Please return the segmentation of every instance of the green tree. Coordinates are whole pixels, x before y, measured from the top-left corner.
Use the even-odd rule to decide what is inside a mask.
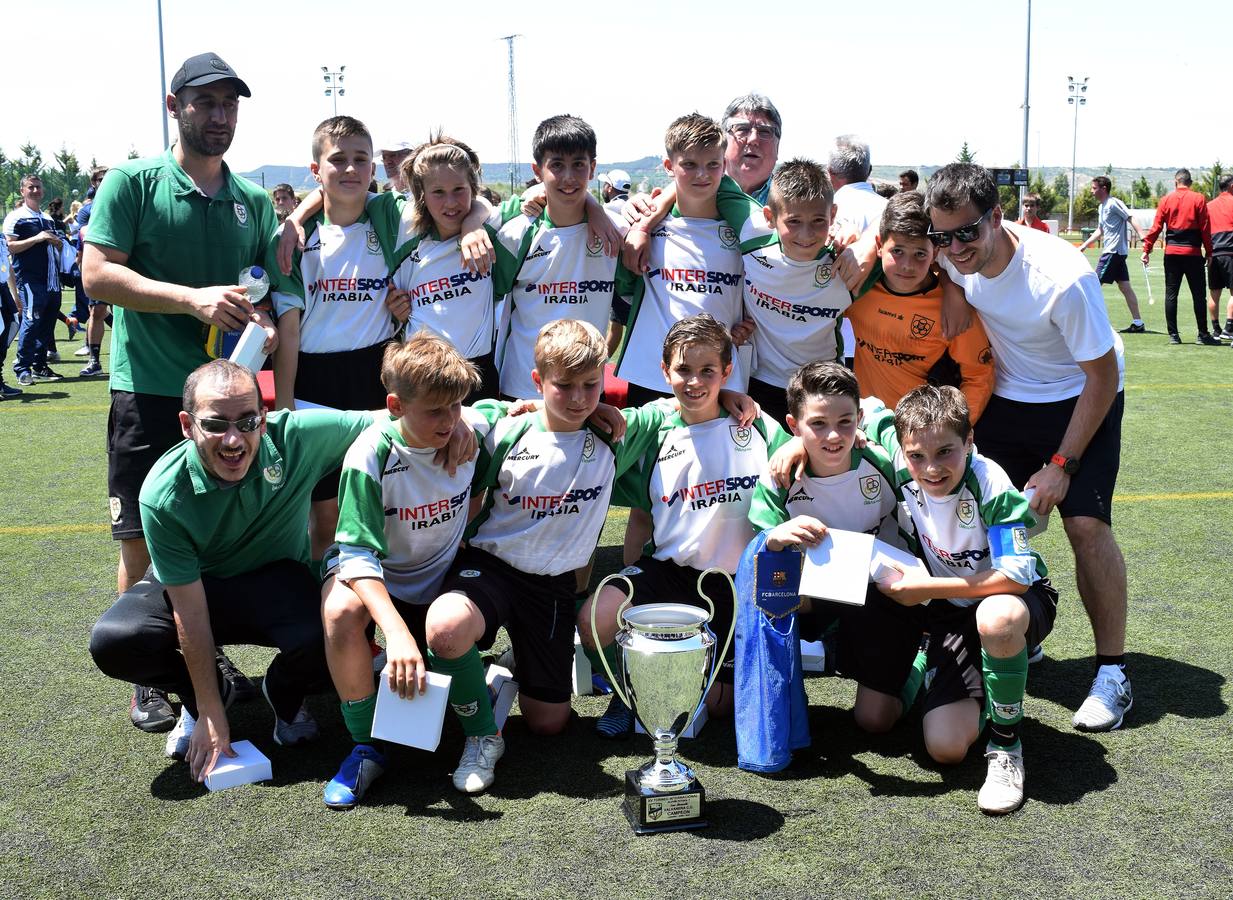
[[[1163,182],[1157,181],[1154,188],[1155,201],[1152,206],[1158,205],[1160,199],[1164,197],[1169,192]]]
[[[1058,197],[1053,188],[1046,184],[1039,171],[1029,185],[1029,191],[1039,197],[1040,203],[1038,210],[1038,217],[1044,219],[1050,217],[1058,203]]]
[[[975,152],[969,149],[968,143],[964,141],[960,151],[956,158],[956,162],[963,163],[975,163]]]
[[[1054,179],[1052,183],[1052,189],[1054,193],[1059,201],[1068,201],[1070,192],[1069,187],[1069,179],[1065,173],[1059,173]]]
[[[1219,182],[1225,173],[1219,159],[1217,159],[1209,170],[1198,179],[1194,187],[1202,193],[1207,199],[1213,199],[1219,195]]]
[[[140,154],[134,146],[130,144],[130,148],[127,155],[127,159],[136,159],[140,157]]]
[[[1145,177],[1141,175],[1131,186],[1132,205],[1136,208],[1146,208],[1152,205],[1152,189]]]

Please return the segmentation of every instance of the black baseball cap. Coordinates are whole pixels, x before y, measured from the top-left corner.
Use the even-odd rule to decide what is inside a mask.
[[[246,84],[225,61],[215,53],[206,52],[187,59],[173,77],[169,90],[174,95],[187,86],[200,86],[226,79],[236,82],[238,94],[244,97],[251,97],[251,92]]]

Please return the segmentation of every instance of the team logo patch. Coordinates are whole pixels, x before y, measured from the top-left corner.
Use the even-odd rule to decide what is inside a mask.
[[[787,575],[786,571],[780,570],[776,570],[772,572],[771,580],[774,587],[783,587],[787,582]]]
[[[585,434],[582,452],[582,458],[585,460],[589,460],[593,457],[595,448],[594,436],[590,433]]]
[[[366,249],[371,254],[379,254],[381,251],[380,245],[377,234],[375,232],[369,231],[366,235]]]
[[[859,484],[862,495],[869,500],[875,500],[880,496],[881,490],[881,479],[877,476],[866,476],[860,480]]]
[[[749,426],[730,426],[730,432],[733,442],[739,447],[744,448],[749,446],[752,438],[752,428]]]
[[[975,517],[975,504],[970,500],[961,500],[956,508],[957,518],[964,527],[972,527]]]
[[[273,485],[281,484],[283,477],[283,470],[281,464],[274,464],[263,468],[263,476],[267,482]]]
[[[639,567],[635,565],[629,565],[622,569],[619,574],[626,576],[631,576],[641,574],[643,570]]]
[[[819,287],[824,287],[829,283],[832,278],[832,266],[829,264],[821,264],[816,267],[815,272],[815,284]]]
[[[726,224],[719,224],[718,234],[722,244],[726,247],[731,248],[736,246],[738,240],[736,231],[730,226]]]
[[[1004,704],[998,704],[994,703],[992,707],[995,717],[1003,719],[1016,719],[1022,716],[1022,703]]]
[[[935,321],[919,314],[914,314],[911,321],[911,332],[914,338],[921,339],[927,337],[933,329]]]
[[[466,578],[476,578],[481,576],[481,572],[473,569],[465,569],[459,571],[459,577]]]
[[[987,346],[978,354],[978,361],[983,365],[988,365],[992,363],[993,357],[991,347]]]
[[[235,218],[240,226],[247,226],[248,220],[248,212],[244,204],[237,202],[234,205]]]
[[[113,496],[109,498],[109,505],[112,525],[116,525],[120,524],[122,508],[121,499]]]
[[[451,706],[458,715],[462,717],[473,717],[478,711],[478,701],[474,701],[464,704],[452,704]]]
[[[210,64],[215,70],[225,71],[227,67],[226,63],[221,60],[221,58],[215,56],[210,59]]]
[[[659,819],[663,814],[663,800],[649,800],[646,807],[648,820],[655,821]]]
[[[1030,553],[1027,534],[1025,527],[1015,527],[1011,533],[1014,547],[1017,554],[1024,555]]]
[[[586,249],[587,256],[592,257],[597,257],[603,254],[603,245],[602,241],[599,237],[595,237],[593,241],[588,242]]]

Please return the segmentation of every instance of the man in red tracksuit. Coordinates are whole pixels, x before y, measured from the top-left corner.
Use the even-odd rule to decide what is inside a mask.
[[[1213,334],[1222,340],[1233,341],[1233,175],[1225,174],[1219,182],[1220,194],[1207,207],[1212,238],[1212,255],[1209,262],[1209,285],[1210,297],[1208,307],[1213,324]],[[1230,296],[1223,333],[1219,327],[1219,304],[1223,288],[1230,288]]]
[[[1146,267],[1153,247],[1163,228],[1165,232],[1166,246],[1164,259],[1166,324],[1171,344],[1181,344],[1177,323],[1177,304],[1182,278],[1185,277],[1191,291],[1198,330],[1197,344],[1220,346],[1220,341],[1208,333],[1203,296],[1205,257],[1212,257],[1212,237],[1206,202],[1202,195],[1190,189],[1192,181],[1190,171],[1182,167],[1175,174],[1175,190],[1160,201],[1152,227],[1144,239],[1142,261]]]

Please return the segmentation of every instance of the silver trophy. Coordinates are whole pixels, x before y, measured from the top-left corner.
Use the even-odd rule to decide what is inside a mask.
[[[675,758],[680,734],[689,727],[715,679],[733,636],[736,615],[722,650],[716,653],[718,641],[707,625],[714,617],[714,602],[702,591],[702,580],[710,573],[719,573],[732,585],[729,573],[713,567],[701,573],[697,590],[708,605],[709,612],[688,604],[666,602],[632,606],[633,587],[629,579],[619,573],[603,578],[595,593],[591,611],[591,629],[594,642],[599,647],[595,618],[598,596],[608,582],[619,579],[625,582],[628,597],[617,610],[618,633],[615,640],[623,657],[623,678],[617,679],[602,654],[603,665],[614,691],[630,707],[654,742],[655,758],[638,769],[627,771],[624,810],[636,834],[705,827],[705,792],[692,769]]]

